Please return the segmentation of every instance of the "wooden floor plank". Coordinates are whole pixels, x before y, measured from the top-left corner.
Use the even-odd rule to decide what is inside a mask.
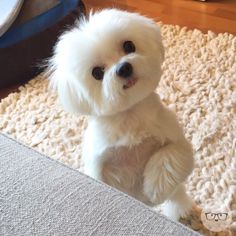
[[[232,10],[228,10],[227,8],[227,10],[218,8],[218,9],[215,10],[214,15],[218,17],[231,20],[236,21],[236,11],[232,11],[233,9]],[[236,5],[235,8],[236,10]]]
[[[131,11],[136,11],[153,18],[159,21],[163,21],[163,23],[172,24],[183,26],[186,26],[191,29],[197,28],[205,32],[211,30],[217,33],[228,32],[236,35],[236,0],[208,0],[207,2],[203,2],[195,0],[84,0],[88,10],[92,7],[95,9],[100,9],[110,7],[114,7],[124,9]]]

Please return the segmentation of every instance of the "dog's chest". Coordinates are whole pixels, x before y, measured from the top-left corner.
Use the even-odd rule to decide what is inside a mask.
[[[135,195],[137,195],[137,190],[138,192],[143,180],[143,171],[147,162],[150,158],[153,153],[160,148],[160,145],[156,139],[150,137],[145,139],[141,143],[131,146],[124,146],[114,147],[107,149],[105,153],[104,153],[107,158],[103,165],[103,181],[115,187],[132,195],[133,195],[135,191]]]

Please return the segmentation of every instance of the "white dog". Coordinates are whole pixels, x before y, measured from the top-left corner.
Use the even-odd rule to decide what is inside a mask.
[[[51,81],[57,89],[60,100],[65,109],[76,114],[89,115],[89,121],[83,144],[83,160],[85,164],[85,172],[90,176],[107,183],[150,205],[160,204],[166,201],[164,205],[164,213],[175,220],[186,215],[192,206],[192,202],[186,194],[183,183],[192,171],[193,167],[193,156],[191,146],[186,140],[174,114],[164,107],[155,91],[161,76],[161,67],[164,57],[164,52],[159,28],[155,22],[147,18],[134,13],[130,13],[114,9],[109,9],[90,15],[89,20],[84,19],[73,28],[62,35],[55,47],[55,52],[50,64]]]

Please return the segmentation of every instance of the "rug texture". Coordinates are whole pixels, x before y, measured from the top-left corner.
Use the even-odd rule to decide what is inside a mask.
[[[227,232],[216,233],[208,231],[200,222],[199,209],[210,207],[220,211],[220,209],[232,213],[233,217],[231,224],[231,235],[235,235],[233,229],[236,225],[235,219],[236,213],[236,37],[227,33],[217,35],[209,31],[206,35],[197,30],[188,30],[179,26],[163,25],[161,27],[166,53],[166,58],[163,66],[164,72],[159,86],[157,90],[165,104],[175,111],[188,139],[192,143],[195,153],[195,168],[187,183],[188,192],[194,200],[198,208],[193,209],[192,216],[182,221],[188,226],[206,235],[228,235]],[[86,117],[80,117],[65,113],[58,103],[56,94],[48,90],[48,80],[42,76],[38,76],[27,84],[19,88],[19,92],[13,93],[0,102],[0,131],[47,155],[52,158],[72,167],[83,171],[83,166],[80,159],[82,138],[86,125]]]

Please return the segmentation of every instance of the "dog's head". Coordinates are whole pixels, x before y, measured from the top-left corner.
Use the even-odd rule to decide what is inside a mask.
[[[64,33],[59,39],[55,47],[54,55],[51,60],[50,67],[51,73],[51,82],[57,89],[61,102],[65,109],[72,112],[81,114],[102,116],[115,114],[128,109],[135,104],[142,100],[154,91],[160,79],[161,73],[161,66],[164,56],[164,52],[159,28],[155,22],[147,18],[137,14],[113,9],[109,9],[94,14],[90,14],[89,20],[83,20],[77,24],[74,28]]]

